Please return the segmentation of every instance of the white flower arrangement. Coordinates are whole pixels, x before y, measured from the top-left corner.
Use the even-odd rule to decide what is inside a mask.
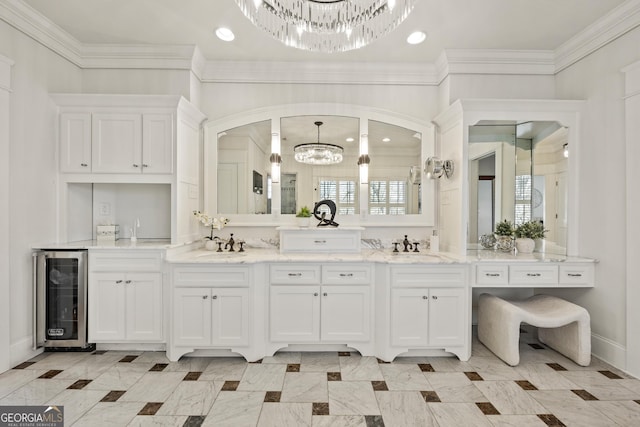
[[[213,217],[205,213],[198,211],[193,211],[193,213],[200,222],[205,226],[210,228],[210,236],[206,236],[205,238],[210,240],[214,240],[213,232],[214,229],[218,230],[222,230],[229,221],[229,219],[225,217]]]

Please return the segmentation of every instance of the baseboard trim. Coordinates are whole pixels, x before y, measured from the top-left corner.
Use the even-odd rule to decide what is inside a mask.
[[[44,351],[44,349],[40,348],[33,350],[33,345],[31,337],[27,337],[15,343],[11,344],[10,353],[10,366],[13,367],[18,365],[36,356]]]
[[[592,334],[592,355],[613,366],[624,371],[626,368],[626,348],[618,343],[597,334]]]

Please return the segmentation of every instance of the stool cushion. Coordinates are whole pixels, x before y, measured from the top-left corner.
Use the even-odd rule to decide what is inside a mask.
[[[583,366],[589,365],[591,353],[590,317],[586,309],[575,304],[557,297],[546,295],[536,295],[524,301],[508,301],[490,294],[481,294],[479,298],[478,321],[478,337],[480,341],[499,357],[510,365],[517,365],[519,361],[519,344],[520,324],[524,322],[530,325],[538,327],[538,337],[540,341]]]

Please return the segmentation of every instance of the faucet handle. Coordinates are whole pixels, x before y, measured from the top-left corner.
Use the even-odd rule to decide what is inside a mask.
[[[419,242],[415,241],[414,240],[413,245],[414,249],[413,252],[419,252],[418,246],[419,244]]]

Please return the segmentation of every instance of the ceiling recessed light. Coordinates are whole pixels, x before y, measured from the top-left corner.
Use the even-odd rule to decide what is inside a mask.
[[[234,33],[229,29],[224,27],[219,27],[221,28],[216,29],[215,33],[218,38],[224,41],[233,41],[235,37]]]
[[[408,36],[407,41],[409,44],[413,44],[413,45],[422,43],[426,38],[426,34],[424,32],[420,31],[415,31],[417,32],[414,32]]]
[[[346,138],[346,142],[353,142],[354,140],[355,139],[351,137],[347,137],[349,138]]]
[[[386,137],[381,140],[384,142],[390,142],[391,140],[390,138]]]

